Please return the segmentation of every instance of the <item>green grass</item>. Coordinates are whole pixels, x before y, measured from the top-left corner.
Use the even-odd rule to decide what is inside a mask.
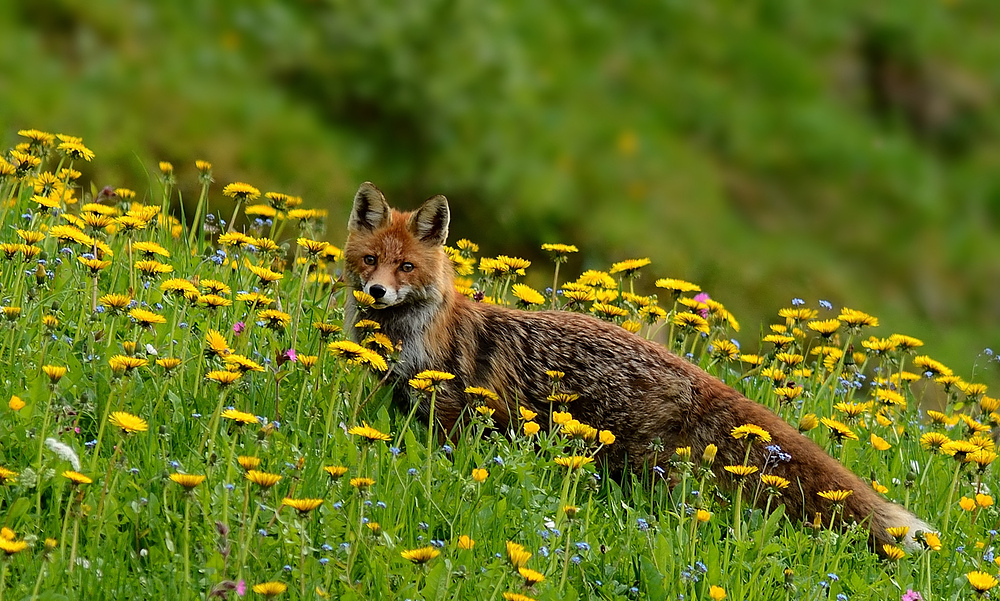
[[[704,333],[677,325],[673,317],[688,310],[662,289],[658,299],[667,317],[641,318],[640,306],[656,299],[624,295],[632,281],[620,274],[590,292],[626,313],[613,319],[665,343],[794,424],[810,422],[809,414],[843,420],[858,438],[835,441],[826,425],[804,432],[862,476],[888,487],[885,494],[941,528],[942,549],[917,551],[893,562],[870,552],[862,528],[837,531],[786,519],[779,498],[759,509],[745,509],[769,494],[754,474],[739,497],[744,511],[734,516],[736,495],[717,489],[700,451],[662,449],[665,470],[635,473],[619,483],[593,463],[572,470],[555,463],[560,456],[593,457],[601,442],[568,439],[556,428],[527,437],[520,421],[504,432],[483,413],[473,413],[470,426],[445,447],[406,408],[393,405],[379,369],[352,362],[328,349],[341,336],[320,331],[341,329],[344,298],[334,246],[312,259],[296,239],[341,238],[339,224],[326,233],[322,213],[270,224],[250,222],[246,234],[221,239],[220,223],[237,209],[206,176],[184,165],[130,199],[125,192],[100,204],[116,211],[115,233],[82,224],[78,231],[52,229],[78,220],[97,189],[86,182],[74,183],[74,203],[43,212],[31,184],[37,175],[80,163],[53,149],[32,150],[42,161],[0,181],[0,246],[3,319],[0,340],[5,405],[0,410],[0,468],[0,515],[9,552],[0,561],[0,599],[205,598],[216,591],[234,599],[238,588],[279,581],[285,598],[499,599],[504,592],[540,599],[708,599],[713,585],[724,588],[730,599],[898,599],[911,588],[927,599],[972,597],[967,572],[998,573],[992,558],[998,515],[995,505],[964,510],[959,500],[996,481],[992,471],[921,447],[920,435],[937,430],[956,440],[971,435],[960,413],[995,427],[995,401],[958,381],[928,379],[913,362],[925,349],[866,354],[862,341],[893,334],[874,327],[840,328],[828,342],[830,360],[811,352],[824,342],[804,324],[842,314],[809,301],[816,313],[774,320],[792,335],[782,356],[771,342],[760,342],[762,366],[721,353],[733,330],[720,307],[709,312]],[[177,179],[228,208],[191,232],[167,215],[178,210]],[[468,286],[513,305],[512,276],[488,277],[469,268],[479,260],[468,248],[455,261]],[[143,242],[156,242],[170,253],[159,258],[173,272],[147,277],[137,270]],[[878,388],[898,389],[907,407],[875,403],[852,420],[836,404],[873,401]],[[507,557],[508,540],[531,554],[525,565],[545,577],[530,589]],[[259,457],[257,470],[281,477],[270,489],[247,480],[239,457]],[[207,377],[232,365],[232,355],[245,356],[249,370],[226,387]],[[986,354],[954,371],[972,383],[997,364]],[[256,290],[274,300],[272,327],[244,295]],[[439,553],[422,565],[406,560],[401,553],[430,546]],[[267,286],[247,265],[266,266],[284,277]],[[323,500],[307,513],[282,504],[285,498]],[[369,441],[351,429],[365,423],[392,439]],[[206,476],[189,491],[170,478],[178,473]],[[933,424],[922,410],[933,406],[952,416],[946,424]],[[136,324],[137,308],[163,317],[149,328]],[[128,232],[122,214],[149,216],[144,226]],[[186,297],[160,288],[168,280],[182,292],[181,278],[197,291]],[[87,268],[79,259],[95,252],[110,264]],[[90,483],[72,483],[72,454]],[[117,311],[106,294],[126,294],[131,304]],[[801,389],[791,402],[778,400],[791,380]],[[550,266],[535,264],[528,271],[551,281]],[[213,329],[230,352],[212,353]],[[209,308],[208,289],[215,286],[222,306]],[[228,408],[261,417],[245,425]],[[122,430],[134,419],[113,414],[124,411],[148,425]],[[882,452],[872,447],[873,434],[892,445]],[[326,466],[345,466],[345,475],[331,478]],[[276,235],[277,249],[265,253],[267,235]],[[895,380],[903,371],[917,374],[918,381]],[[461,535],[476,541],[469,549],[458,545]],[[375,483],[358,488],[356,478],[371,478]],[[591,311],[593,299],[573,308]]]

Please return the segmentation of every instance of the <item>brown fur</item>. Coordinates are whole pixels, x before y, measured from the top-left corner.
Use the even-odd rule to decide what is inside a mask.
[[[779,417],[663,347],[594,317],[564,311],[521,311],[475,302],[455,291],[452,265],[441,247],[447,235],[448,215],[444,197],[436,197],[411,214],[390,210],[376,187],[365,183],[356,198],[345,249],[346,271],[353,287],[366,291],[382,286],[395,303],[364,310],[349,301],[348,325],[362,318],[375,320],[403,353],[392,374],[404,382],[425,368],[455,373],[455,379],[442,384],[437,391],[436,418],[447,432],[462,420],[468,397],[463,391],[468,386],[482,386],[501,395],[493,418],[506,427],[519,404],[540,414],[540,423],[548,423],[550,382],[546,370],[566,372],[560,388],[580,395],[569,407],[574,417],[583,423],[615,433],[618,441],[603,450],[599,459],[612,470],[648,467],[655,459],[663,463],[674,447],[691,446],[696,458],[709,443],[719,446],[714,469],[723,484],[733,485],[722,466],[743,463],[747,442],[730,437],[732,428],[749,423],[765,428],[792,460],[767,469],[793,482],[780,498],[794,519],[811,518],[814,512],[829,514],[831,504],[816,495],[822,490],[853,489],[843,509],[847,520],[867,521],[877,543],[892,542],[884,528],[908,524],[912,533],[931,528],[903,509],[879,497],[872,488]],[[749,463],[763,468],[767,454],[761,444],[754,444]],[[651,448],[656,440],[669,452],[656,454]],[[365,264],[365,257],[376,257],[376,265]],[[411,272],[400,268],[405,262],[414,266]]]

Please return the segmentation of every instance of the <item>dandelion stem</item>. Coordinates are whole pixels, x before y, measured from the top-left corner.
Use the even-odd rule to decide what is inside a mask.
[[[958,461],[953,477],[945,506],[944,520],[941,532],[949,532],[948,528],[951,514],[954,495],[956,490],[961,470],[964,464]]]
[[[50,415],[52,398],[54,391],[54,385],[50,385],[45,407],[42,428],[38,437],[39,441],[38,457],[36,463],[36,469],[40,479],[42,474],[42,468],[43,453]],[[37,515],[41,517],[41,499],[43,487],[39,481],[37,488],[37,501],[36,505]]]
[[[227,231],[229,233],[233,232],[235,224],[235,220],[238,215],[243,203],[243,198],[239,197],[237,200],[235,209],[229,223]]]
[[[100,452],[101,446],[106,425],[109,421],[109,417],[114,398],[113,394],[109,394],[107,399],[103,416],[100,422],[96,443],[92,452],[90,471],[93,472],[96,468],[96,466]],[[115,387],[112,385],[112,393]]]
[[[433,441],[435,426],[436,390],[432,390],[429,402],[430,404],[429,411],[427,447],[426,449],[427,455],[425,474],[426,490],[429,498],[431,494],[433,448]]]
[[[185,492],[184,525],[183,552],[184,579],[185,581],[185,597],[189,597],[190,593],[191,578],[190,573],[190,516],[191,492]]]
[[[188,239],[188,248],[194,246],[195,237],[204,232],[203,215],[208,193],[210,178],[203,178],[202,184],[196,209]],[[200,251],[200,243],[197,250]]]

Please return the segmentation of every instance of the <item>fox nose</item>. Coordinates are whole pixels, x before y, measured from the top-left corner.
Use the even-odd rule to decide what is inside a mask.
[[[385,287],[381,285],[375,284],[369,288],[369,294],[377,300],[383,298],[387,291]]]

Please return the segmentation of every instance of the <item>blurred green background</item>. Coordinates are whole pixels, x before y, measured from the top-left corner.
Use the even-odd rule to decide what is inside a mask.
[[[213,161],[219,207],[221,186],[234,180],[300,196],[331,211],[327,237],[341,243],[350,200],[361,181],[372,180],[396,206],[409,208],[437,192],[450,197],[454,220],[452,240],[465,236],[479,242],[485,254],[518,254],[546,264],[538,248],[542,242],[573,243],[583,250],[564,273],[646,255],[654,261],[641,283],[650,292],[655,277],[679,277],[699,283],[740,318],[748,342],[794,297],[851,306],[880,316],[883,334],[906,332],[926,340],[927,350],[968,379],[1000,371],[980,353],[1000,343],[1000,227],[1000,68],[1000,5],[994,0],[921,1],[673,0],[607,3],[451,0],[369,2],[330,0],[271,2],[247,0],[135,2],[116,0],[8,0],[0,4],[0,132],[7,147],[26,126],[82,136],[99,157],[85,172],[85,181],[141,189],[155,185],[157,160],[173,161],[186,199],[196,198],[195,158]],[[540,266],[532,283],[544,288],[549,268]]]

